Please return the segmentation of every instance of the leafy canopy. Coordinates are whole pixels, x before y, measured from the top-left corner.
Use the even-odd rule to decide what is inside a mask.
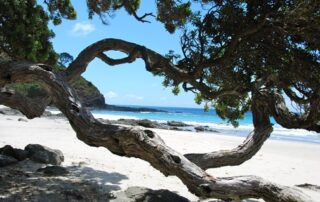
[[[20,0],[16,0],[12,1],[0,1],[0,52],[4,52],[9,56],[14,58],[25,59],[33,61],[50,62],[55,60],[55,54],[49,40],[54,36],[54,33],[48,29],[47,24],[49,19],[47,14],[44,11],[41,6],[37,5],[35,0],[34,1],[30,0],[26,1]]]
[[[177,62],[177,66],[187,71],[201,84],[209,89],[200,91],[179,78],[165,76],[167,85],[175,87],[183,83],[184,90],[193,90],[197,95],[195,99],[198,104],[203,101],[212,103],[220,117],[228,119],[233,125],[237,125],[237,119],[243,117],[245,112],[250,110],[252,94],[263,91],[284,94],[301,108],[303,113],[308,114],[312,109],[310,103],[319,100],[320,89],[320,4],[316,1],[302,1],[298,0],[286,1],[274,1],[270,0],[260,1],[201,1],[203,10],[197,12],[193,12],[183,30],[183,34],[181,38],[183,57]],[[173,56],[172,52],[169,58]]]

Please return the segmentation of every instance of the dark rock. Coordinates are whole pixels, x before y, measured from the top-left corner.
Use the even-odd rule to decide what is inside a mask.
[[[319,185],[315,185],[307,183],[303,183],[305,184],[294,185],[301,188],[311,189],[310,190],[316,191],[320,191],[320,186]]]
[[[28,152],[24,150],[13,148],[12,146],[8,145],[7,145],[2,148],[0,148],[0,154],[1,154],[5,155],[10,156],[20,161],[25,160],[27,157],[28,159]]]
[[[59,165],[64,161],[64,157],[62,152],[59,150],[55,150],[45,146],[37,144],[30,144],[25,147],[25,150],[29,152],[30,158],[34,161],[42,163],[50,164],[55,165]]]
[[[9,145],[5,145],[4,147],[0,148],[0,154],[1,154],[13,157],[14,154],[13,147]]]
[[[194,127],[197,132],[203,132],[207,130],[209,128],[206,126],[197,126],[195,127]]]
[[[168,190],[152,190],[147,188],[139,187],[130,187],[125,191],[116,193],[116,198],[109,201],[114,202],[121,202],[125,201],[130,202],[178,202],[189,202],[189,200],[188,199],[181,196]]]
[[[114,122],[120,124],[135,126],[138,126],[137,120],[133,119],[120,119]],[[109,122],[111,121],[109,120],[108,120]]]
[[[28,159],[29,153],[29,152],[25,150],[19,149],[14,148],[14,155],[13,157],[20,161],[25,160],[27,157]]]
[[[13,164],[18,162],[18,160],[10,156],[0,154],[0,167],[2,167]]]
[[[218,131],[213,129],[208,126],[197,126],[193,128],[197,131],[195,132],[211,132],[220,133]]]
[[[18,121],[23,122],[27,122],[29,121],[23,118],[19,118]]]
[[[149,119],[143,119],[141,120],[137,120],[138,125],[141,126],[149,128],[159,128],[160,126],[160,124],[156,122],[148,120]]]
[[[40,168],[36,171],[44,173],[45,175],[56,176],[61,176],[65,175],[69,173],[67,169],[63,167],[59,166],[48,166],[44,168]]]
[[[183,122],[177,121],[167,121],[167,125],[169,126],[178,127],[184,127],[191,126]]]
[[[181,127],[182,128],[176,127],[170,127],[169,130],[183,131],[188,131],[189,132],[193,130],[189,129]]]
[[[0,114],[1,114],[5,115],[6,113],[4,111],[0,110]]]
[[[132,119],[120,119],[115,123],[121,124],[135,126],[142,126],[148,128],[155,128],[164,129],[168,129],[168,127],[162,124],[155,121],[151,121],[147,119],[138,120]]]

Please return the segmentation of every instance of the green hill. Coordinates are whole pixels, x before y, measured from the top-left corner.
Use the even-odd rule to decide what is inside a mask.
[[[75,89],[83,104],[84,104],[89,107],[93,107],[104,108],[105,106],[105,99],[104,97],[96,87],[90,82],[81,76],[70,84]],[[18,84],[14,84],[9,86],[9,87],[22,94],[29,97],[34,97],[41,96],[46,94],[46,92],[39,84],[35,83],[22,83]],[[56,66],[54,71],[62,71],[60,70],[64,67]]]

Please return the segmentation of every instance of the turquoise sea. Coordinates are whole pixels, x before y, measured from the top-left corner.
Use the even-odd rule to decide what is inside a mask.
[[[219,134],[236,136],[241,136],[246,137],[253,128],[252,121],[252,117],[251,113],[247,113],[244,119],[239,121],[240,124],[239,127],[235,128],[230,124],[218,117],[214,110],[210,110],[209,112],[204,112],[204,110],[199,108],[191,108],[169,107],[155,107],[153,106],[148,108],[162,110],[167,112],[136,112],[118,111],[96,110],[92,110],[93,115],[98,118],[115,119],[125,118],[132,119],[146,119],[158,121],[180,121],[188,123],[195,125],[206,125],[218,131]],[[320,144],[320,133],[310,132],[305,130],[299,129],[286,129],[277,124],[274,124],[274,130],[271,136],[271,139],[277,139],[284,140],[297,141]],[[129,106],[132,107],[149,107],[147,106]]]

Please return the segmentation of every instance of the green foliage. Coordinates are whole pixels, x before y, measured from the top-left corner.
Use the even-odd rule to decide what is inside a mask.
[[[74,60],[73,56],[68,53],[64,52],[60,54],[59,55],[58,64],[61,66],[66,67]]]
[[[161,22],[165,25],[166,30],[171,33],[175,32],[176,28],[180,28],[184,25],[185,25],[188,19],[192,13],[191,8],[191,4],[190,2],[184,3],[174,0],[157,0],[157,20]]]
[[[175,95],[178,95],[180,93],[180,89],[178,85],[174,86],[174,88],[172,89],[172,93]]]
[[[41,95],[45,94],[45,92],[41,87],[39,84],[35,83],[17,83],[9,86],[11,88],[23,95],[25,96],[32,97],[36,97],[37,95]]]
[[[204,107],[204,111],[207,112],[209,112],[209,108],[210,108],[208,104],[209,103],[205,103]]]
[[[182,57],[178,54],[174,54],[176,53],[172,50],[168,50],[170,51],[164,56],[167,58],[173,63],[177,61],[179,61],[177,60],[181,58]]]
[[[260,91],[273,92],[285,92],[289,99],[305,106],[305,102],[309,102],[313,99],[319,99],[320,73],[320,4],[317,0],[304,1],[300,0],[280,1],[241,1],[213,0],[211,1],[193,1],[202,4],[202,8],[208,8],[200,11],[194,9],[187,19],[187,25],[183,26],[183,34],[181,38],[182,51],[184,57],[176,61],[176,65],[189,73],[193,81],[206,88],[185,88],[185,90],[191,89],[196,92],[195,102],[199,104],[203,101],[212,103],[220,117],[227,120],[237,127],[238,122],[250,108],[251,103],[250,96]],[[175,86],[185,82],[173,75],[165,75],[168,87]],[[177,3],[181,1],[163,1],[163,5]],[[170,51],[169,56],[170,60],[174,54]],[[165,18],[170,20],[170,16]],[[207,88],[211,90],[202,90]]]
[[[217,115],[223,119],[227,119],[229,123],[231,123],[236,128],[239,124],[238,119],[243,119],[245,114],[250,108],[250,101],[248,98],[244,97],[242,98],[230,96],[223,96],[225,97],[221,97],[214,101],[213,105],[216,110]]]
[[[199,105],[202,103],[203,99],[201,94],[199,93],[197,93],[194,99],[195,103]]]
[[[35,62],[44,62],[50,64],[55,64],[57,57],[53,49],[50,40],[54,35],[52,31],[48,29],[48,22],[49,18],[48,16],[41,6],[37,5],[35,0],[13,0],[11,1],[0,1],[0,52],[4,52],[12,58],[23,59],[29,60]]]
[[[89,15],[89,19],[92,19],[94,15],[98,15],[104,24],[108,24],[108,19],[113,16],[115,11],[120,9],[123,8],[126,10],[129,15],[136,15],[136,11],[139,9],[140,5],[140,0],[106,0],[102,1],[94,0],[87,0],[88,11]]]
[[[49,16],[55,26],[56,25],[61,24],[62,20],[62,18],[69,19],[75,19],[77,15],[76,12],[71,3],[70,0],[45,0],[44,2],[47,6],[49,12]]]

